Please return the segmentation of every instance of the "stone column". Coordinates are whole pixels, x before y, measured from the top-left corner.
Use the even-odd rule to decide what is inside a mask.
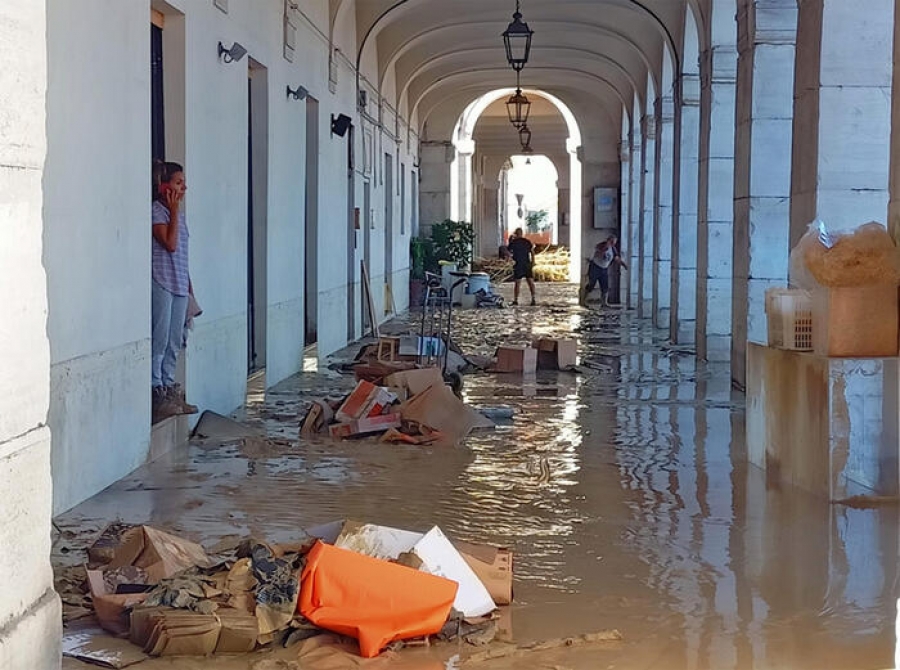
[[[0,85],[5,101],[0,107],[0,224],[10,237],[0,248],[0,292],[4,297],[4,314],[0,324],[0,487],[4,493],[0,524],[0,545],[3,549],[2,597],[0,601],[0,668],[58,668],[60,663],[61,614],[59,599],[54,591],[50,559],[52,489],[50,457],[51,435],[46,425],[49,403],[50,351],[46,332],[47,300],[46,278],[42,263],[43,203],[42,182],[46,152],[45,103],[47,80],[46,3],[29,0],[8,0],[0,5],[0,23],[3,27],[0,54],[5,66],[0,72]]]
[[[642,318],[651,318],[653,314],[653,252],[655,205],[654,193],[655,189],[655,156],[657,136],[657,120],[654,113],[643,116],[642,123],[643,138],[641,156],[642,167],[641,174],[641,197],[642,207],[640,215],[638,282],[638,315]]]
[[[459,140],[456,144],[459,181],[459,220],[473,222],[473,210],[475,183],[473,169],[473,159],[476,147],[474,140]]]
[[[629,269],[628,273],[629,295],[628,308],[637,309],[640,301],[639,297],[640,271],[640,223],[642,207],[641,192],[643,163],[642,159],[643,151],[643,133],[636,109],[633,119],[634,126],[631,133],[632,143],[630,150],[630,196],[629,219],[628,260]]]
[[[714,43],[701,57],[701,136],[699,160],[697,289],[697,355],[701,360],[731,361],[731,307],[733,224],[736,52],[735,43]]]
[[[655,225],[653,239],[653,311],[654,325],[659,328],[669,328],[670,322],[672,267],[672,232],[674,148],[674,100],[670,92],[657,101],[657,117],[660,123],[657,141],[657,165]]]
[[[745,386],[747,341],[766,343],[765,290],[770,287],[787,285],[789,260],[791,157],[797,12],[795,0],[757,0],[741,3],[738,18],[737,131],[735,146],[735,182],[732,316],[733,320],[732,377],[740,388]]]
[[[791,215],[791,244],[795,243],[803,234],[809,222],[820,216],[834,230],[843,230],[873,220],[884,223],[887,215],[890,160],[891,108],[894,19],[894,0],[866,0],[864,12],[859,5],[845,0],[800,0],[797,37]]]
[[[697,74],[685,74],[682,78],[682,97],[680,109],[680,137],[678,209],[673,221],[672,250],[673,277],[671,295],[671,336],[676,344],[695,344],[696,333],[698,217],[697,213],[699,137],[700,131],[700,80]]]
[[[892,125],[891,140],[889,222],[889,228],[896,243],[900,244],[900,22],[895,19],[894,24],[893,82],[892,107]],[[895,17],[900,16],[900,0],[895,0]],[[898,635],[897,654],[897,662],[900,663],[900,635]],[[898,629],[900,629],[900,614],[898,614]]]
[[[631,243],[631,152],[630,127],[624,134],[620,146],[621,177],[620,196],[620,252],[624,258],[629,258]],[[623,279],[619,285],[619,299],[621,304],[626,306],[630,304],[630,282],[626,275],[620,274]],[[628,121],[627,117],[623,122],[623,128]]]
[[[430,237],[432,224],[450,218],[451,210],[451,166],[456,152],[451,142],[420,142],[420,166],[419,203],[420,237]]]

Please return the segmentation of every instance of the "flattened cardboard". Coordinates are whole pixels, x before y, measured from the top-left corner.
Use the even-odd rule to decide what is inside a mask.
[[[219,618],[214,614],[202,614],[189,611],[160,607],[136,608],[132,615],[130,638],[133,643],[143,647],[144,652],[152,656],[208,656],[216,650],[222,628]]]
[[[399,411],[403,420],[416,422],[441,433],[445,437],[437,444],[456,445],[475,429],[490,429],[495,427],[494,423],[479,413],[474,411],[457,398],[449,388],[442,383],[430,387],[401,405]]]
[[[408,389],[410,395],[416,395],[423,392],[432,386],[444,383],[440,369],[436,367],[428,367],[419,369],[404,371],[392,374],[385,379],[385,384],[391,387],[403,388]]]
[[[119,670],[139,663],[147,659],[147,655],[128,641],[112,636],[97,627],[78,626],[66,628],[62,640],[62,656],[73,658],[97,666]]]
[[[513,597],[513,555],[509,549],[472,544],[455,540],[454,545],[487,589],[495,603],[499,605],[508,605],[512,603]]]
[[[215,648],[215,653],[245,653],[255,650],[259,629],[259,625],[256,617],[248,612],[229,608],[221,608],[215,613],[221,624],[221,632]]]

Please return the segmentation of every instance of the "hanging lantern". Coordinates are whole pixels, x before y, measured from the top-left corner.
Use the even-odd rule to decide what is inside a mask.
[[[519,137],[522,148],[524,153],[526,148],[530,150],[531,139],[532,137],[532,133],[527,125],[523,125],[519,130]]]
[[[518,129],[527,124],[528,118],[530,113],[531,103],[527,97],[522,92],[518,87],[516,91],[506,102],[509,119],[512,125]]]
[[[528,24],[522,21],[522,15],[520,11],[519,0],[517,0],[515,13],[513,15],[513,20],[502,34],[505,46],[507,59],[510,66],[517,72],[521,71],[528,62],[530,55],[533,33]]]

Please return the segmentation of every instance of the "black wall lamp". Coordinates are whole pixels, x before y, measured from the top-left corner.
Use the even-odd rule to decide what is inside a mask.
[[[519,135],[520,143],[523,149],[530,146],[532,137],[532,132],[527,125],[523,125],[519,130]]]
[[[305,99],[308,95],[309,91],[302,86],[298,86],[296,89],[292,89],[289,84],[286,87],[286,94],[288,99],[292,98],[295,100],[301,100]]]
[[[516,10],[513,16],[513,20],[502,34],[505,46],[508,63],[516,72],[521,71],[528,62],[534,33],[522,19],[519,0],[516,0]]]
[[[241,60],[247,53],[247,49],[237,42],[234,42],[230,49],[226,49],[221,41],[218,44],[218,56],[226,63],[236,62]]]
[[[336,118],[332,113],[331,120],[331,133],[343,138],[347,131],[352,124],[352,118],[343,114],[339,114]]]

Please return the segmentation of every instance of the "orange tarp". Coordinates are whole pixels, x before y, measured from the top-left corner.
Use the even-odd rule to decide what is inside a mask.
[[[358,639],[362,656],[369,658],[377,656],[386,645],[393,641],[430,635],[439,632],[447,620],[458,589],[458,583],[403,566],[318,542],[309,553],[303,574],[298,609],[303,616],[319,627]]]

